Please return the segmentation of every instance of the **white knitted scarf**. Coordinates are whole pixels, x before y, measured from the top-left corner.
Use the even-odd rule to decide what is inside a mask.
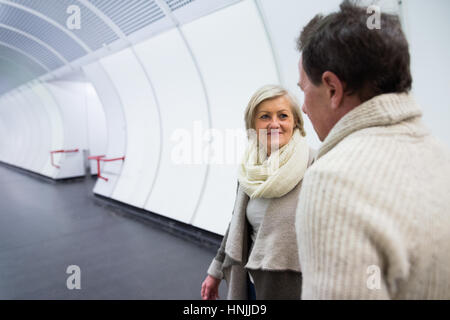
[[[299,129],[296,128],[289,142],[281,148],[272,152],[268,158],[264,149],[258,146],[258,139],[256,135],[249,138],[249,142],[242,162],[239,168],[238,176],[238,180],[244,191],[251,199],[256,198],[275,198],[283,196],[293,189],[301,180],[307,168],[309,156],[309,148],[305,139],[300,133]]]

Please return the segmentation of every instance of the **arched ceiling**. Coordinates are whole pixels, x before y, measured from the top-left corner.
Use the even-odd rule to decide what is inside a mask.
[[[122,40],[128,36],[144,28],[150,28],[158,21],[167,18],[162,7],[168,8],[175,13],[181,10],[195,18],[207,12],[206,8],[210,11],[238,1],[236,0],[0,0],[0,95],[26,82],[70,64],[72,62],[116,41]],[[68,19],[73,13],[67,9],[75,4],[80,10],[80,29],[69,29],[67,25]]]

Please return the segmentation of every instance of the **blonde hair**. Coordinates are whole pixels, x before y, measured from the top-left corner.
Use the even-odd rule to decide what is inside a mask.
[[[295,127],[293,128],[299,128],[300,132],[302,136],[306,136],[306,133],[304,129],[304,123],[300,109],[299,104],[296,98],[292,95],[285,89],[278,85],[265,85],[256,91],[251,98],[249,102],[245,111],[245,119],[246,130],[254,129],[254,116],[258,106],[264,101],[278,97],[285,96],[289,99],[290,103],[291,110],[294,115]]]

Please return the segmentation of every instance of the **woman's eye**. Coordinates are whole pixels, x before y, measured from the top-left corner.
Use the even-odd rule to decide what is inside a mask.
[[[283,119],[288,117],[288,115],[286,114],[281,114],[280,117],[281,118]]]
[[[259,118],[263,119],[267,119],[268,117],[268,115],[263,115]]]

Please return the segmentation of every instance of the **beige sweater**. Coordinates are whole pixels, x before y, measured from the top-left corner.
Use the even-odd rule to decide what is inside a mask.
[[[362,104],[350,112],[337,123],[325,140],[314,163],[305,175],[296,218],[296,226],[300,261],[303,274],[302,299],[450,299],[450,151],[430,135],[421,122],[421,111],[410,96],[405,94],[388,94],[378,96]]]

